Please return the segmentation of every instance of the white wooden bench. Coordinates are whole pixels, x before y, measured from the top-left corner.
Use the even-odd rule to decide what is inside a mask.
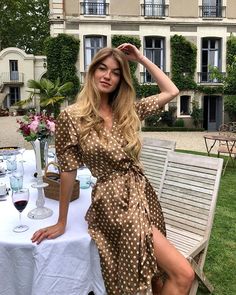
[[[174,150],[176,145],[176,141],[165,140],[161,140],[154,138],[144,138],[143,141],[143,145],[140,159],[143,165],[144,170],[145,174],[153,186],[156,192],[158,193],[161,180],[163,173],[166,160],[168,151]]]
[[[165,218],[167,230],[167,238],[190,262],[196,274],[196,278],[193,284],[189,295],[195,295],[197,291],[199,278],[211,293],[213,291],[213,287],[203,273],[203,268],[207,252],[208,245],[213,222],[214,215],[223,163],[223,159],[175,152],[171,150],[168,154],[159,190],[159,197]],[[155,175],[155,168],[152,173]]]

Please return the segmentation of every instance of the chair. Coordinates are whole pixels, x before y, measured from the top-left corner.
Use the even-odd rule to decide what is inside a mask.
[[[190,262],[195,272],[196,276],[189,295],[195,295],[198,289],[199,279],[211,293],[213,291],[213,287],[204,274],[203,269],[213,222],[216,203],[223,163],[223,159],[189,154],[179,153],[171,151],[168,154],[159,191],[159,197],[166,223],[167,233],[167,238]],[[153,169],[153,174],[156,172]]]
[[[162,175],[163,173],[165,163],[167,155],[167,151],[174,150],[176,145],[176,142],[168,140],[161,140],[154,138],[144,138],[143,141],[143,145],[142,149],[141,156],[140,158],[144,168],[145,174],[150,181],[154,188],[156,192],[158,192]]]
[[[236,122],[231,122],[227,124],[222,124],[219,129],[219,134],[222,135],[226,136],[226,139],[228,140],[223,140],[219,142],[219,146],[217,150],[218,158],[220,155],[221,154],[225,154],[229,156],[227,160],[226,161],[225,167],[223,171],[223,175],[225,171],[229,161],[231,160],[234,166],[234,162],[233,155],[235,159],[236,157]]]

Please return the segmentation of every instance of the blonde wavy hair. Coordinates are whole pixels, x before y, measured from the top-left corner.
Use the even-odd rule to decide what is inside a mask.
[[[102,118],[99,114],[99,108],[101,100],[101,97],[94,81],[94,73],[102,61],[109,57],[113,57],[116,60],[120,67],[120,81],[116,90],[110,94],[109,103],[112,109],[113,115],[119,129],[125,138],[127,143],[124,150],[136,161],[138,161],[141,148],[140,138],[139,140],[140,121],[135,109],[135,92],[133,86],[128,62],[123,52],[115,48],[103,48],[95,55],[90,65],[86,76],[85,83],[82,90],[79,94],[77,98],[81,126],[80,135],[81,145],[85,141],[91,129],[95,129],[100,136],[102,136],[100,130],[104,122]]]

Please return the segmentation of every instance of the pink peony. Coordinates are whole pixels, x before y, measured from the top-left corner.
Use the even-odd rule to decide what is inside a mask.
[[[32,121],[29,125],[29,128],[34,132],[36,133],[39,123],[39,121],[37,120]]]
[[[53,134],[55,131],[55,123],[51,121],[47,120],[47,124],[49,128],[49,129]]]

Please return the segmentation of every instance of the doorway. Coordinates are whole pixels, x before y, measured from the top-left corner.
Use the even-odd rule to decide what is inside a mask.
[[[223,105],[221,96],[204,96],[203,100],[203,128],[208,131],[217,131],[222,123]]]

